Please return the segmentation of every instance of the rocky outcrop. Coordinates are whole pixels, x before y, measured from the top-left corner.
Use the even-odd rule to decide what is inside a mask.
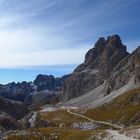
[[[126,47],[122,42],[119,36],[118,35],[114,35],[109,37],[105,40],[103,37],[98,40],[95,44],[94,48],[90,49],[85,56],[85,60],[83,64],[79,65],[69,77],[64,84],[63,93],[63,100],[68,100],[74,97],[76,97],[85,94],[85,93],[94,89],[104,83],[104,81],[107,81],[109,77],[110,77],[112,72],[122,60],[128,56],[128,51],[127,53]]]
[[[140,47],[138,47],[135,51],[130,54],[118,64],[118,66],[112,71],[111,75],[106,84],[106,92],[108,95],[111,91],[115,90],[117,90],[121,87],[125,85],[133,78],[135,84],[140,84]]]

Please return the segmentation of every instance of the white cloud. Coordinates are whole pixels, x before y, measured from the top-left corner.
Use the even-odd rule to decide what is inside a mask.
[[[89,8],[79,7],[81,3],[73,1],[69,3],[71,5],[66,5],[66,1],[59,2],[56,0],[53,1],[49,0],[32,0],[29,2],[27,1],[7,0],[7,3],[2,0],[0,0],[0,4],[5,3],[5,5],[0,5],[0,56],[0,67],[20,67],[50,65],[73,64],[82,62],[85,54],[88,49],[93,46],[89,43],[86,42],[90,41],[91,43],[93,37],[94,42],[101,36],[117,30],[112,30],[116,28],[116,27],[123,26],[121,21],[117,22],[115,21],[121,18],[117,15],[121,15],[125,8],[130,6],[132,2],[128,2],[124,5],[121,0],[117,1],[112,0],[106,1],[102,1],[100,5],[97,3],[89,6]],[[135,43],[136,42],[129,42],[130,50]],[[116,20],[109,21],[111,17],[115,18]],[[124,3],[128,0],[124,0],[123,3]],[[84,41],[87,39],[89,41]]]
[[[6,53],[0,54],[0,67],[2,68],[21,67],[39,66],[51,65],[55,65],[72,64],[81,63],[83,61],[85,53],[87,50],[85,48],[81,49],[77,48],[79,49],[64,49],[56,50],[58,49],[52,50],[41,52],[19,52],[21,53],[15,52],[15,53],[13,52],[12,54],[8,52]]]
[[[88,49],[88,45],[83,46],[82,44],[75,44],[74,46],[70,46],[70,39],[68,42],[68,40],[57,35],[54,35],[48,32],[43,35],[41,34],[45,33],[43,31],[32,28],[28,29],[30,30],[26,29],[13,31],[1,31],[0,34],[0,68],[22,67],[39,66],[54,65],[73,64],[77,64],[82,62],[85,54]]]

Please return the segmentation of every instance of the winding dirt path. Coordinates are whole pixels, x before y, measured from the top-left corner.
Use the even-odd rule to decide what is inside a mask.
[[[101,121],[97,121],[89,118],[83,115],[72,112],[70,109],[67,109],[67,112],[72,115],[80,117],[88,120],[88,121],[92,121],[90,122],[101,124],[110,126],[116,129],[122,129],[123,127],[118,125],[109,123],[107,122]]]

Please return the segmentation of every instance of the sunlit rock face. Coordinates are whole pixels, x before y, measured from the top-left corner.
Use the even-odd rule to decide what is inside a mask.
[[[138,47],[135,51],[130,54],[117,65],[118,66],[114,68],[111,74],[111,75],[106,84],[106,93],[109,94],[112,90],[116,90],[125,85],[131,80],[133,80],[133,82],[135,85],[139,85],[140,83],[140,47]]]
[[[77,67],[71,75],[66,81],[64,84],[63,92],[64,96],[63,99],[66,100],[85,94],[85,93],[94,89],[100,85],[104,83],[104,81],[107,81],[111,75],[112,72],[116,67],[124,58],[128,56],[128,54],[125,44],[124,46],[119,36],[117,35],[112,35],[114,36],[110,36],[106,39],[102,37],[95,43],[95,46],[86,53],[84,63],[83,63]]]

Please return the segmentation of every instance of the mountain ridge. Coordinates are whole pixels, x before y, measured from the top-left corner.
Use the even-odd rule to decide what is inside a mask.
[[[63,85],[64,80],[70,75],[65,75],[60,78],[56,78],[52,75],[46,75],[40,74],[38,75],[37,76],[34,81],[30,82],[26,82],[26,81],[16,83],[14,82],[4,85],[0,84],[0,95],[1,97],[17,101],[25,102],[23,101],[31,94],[35,92],[35,93],[47,90],[51,92],[50,93],[59,91]],[[48,93],[47,91],[46,94]]]
[[[82,95],[94,89],[102,84],[109,79],[113,70],[123,59],[129,55],[129,54],[125,45],[124,46],[119,36],[119,35],[114,34],[116,35],[109,36],[105,41],[105,38],[101,37],[95,44],[93,48],[91,49],[86,53],[84,63],[78,66],[70,76],[64,83],[63,91],[64,96],[63,100],[68,100],[74,97],[77,97]]]

